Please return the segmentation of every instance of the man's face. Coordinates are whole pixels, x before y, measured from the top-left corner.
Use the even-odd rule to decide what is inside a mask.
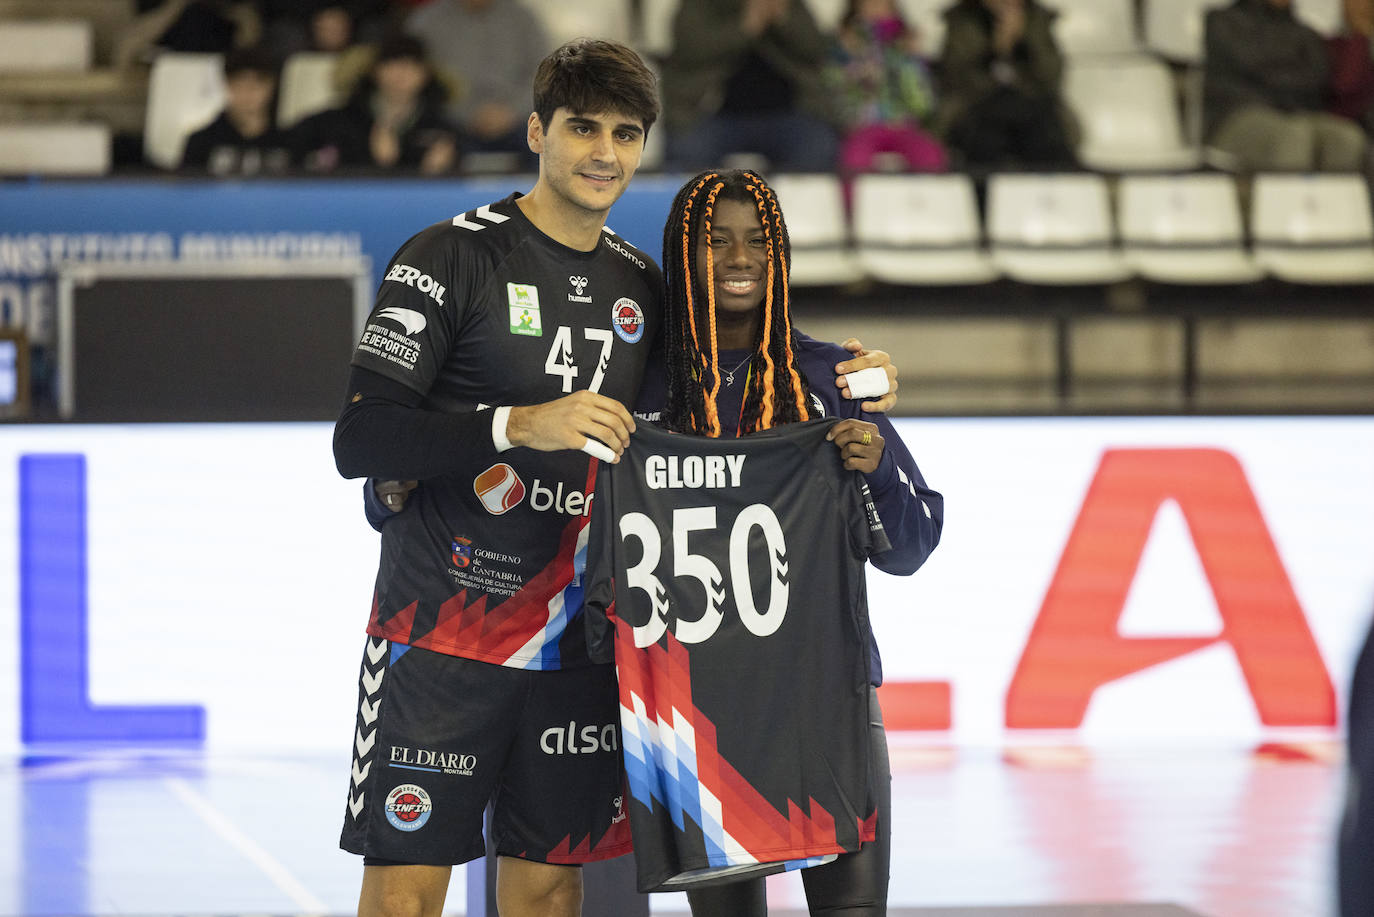
[[[620,112],[574,113],[561,106],[554,113],[549,125],[543,125],[536,114],[531,115],[528,124],[528,139],[531,150],[540,155],[540,179],[568,203],[585,210],[605,213],[622,194],[640,164],[644,146],[645,135],[640,121]]]

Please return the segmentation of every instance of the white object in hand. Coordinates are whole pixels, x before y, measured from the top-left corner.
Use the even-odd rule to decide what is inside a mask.
[[[887,394],[890,389],[888,376],[884,368],[872,367],[844,375],[852,399],[880,397]]]
[[[598,441],[591,438],[587,438],[581,450],[598,459],[605,462],[612,463],[616,462],[616,455],[610,448]]]

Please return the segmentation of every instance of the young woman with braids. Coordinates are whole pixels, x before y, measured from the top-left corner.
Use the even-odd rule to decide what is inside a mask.
[[[848,354],[839,346],[810,339],[792,326],[788,282],[791,243],[776,195],[761,176],[751,171],[706,171],[692,178],[677,194],[665,228],[662,266],[665,284],[663,372],[657,372],[651,358],[635,414],[679,432],[707,436],[735,436],[824,416],[840,416],[828,438],[842,451],[845,467],[864,472],[893,549],[870,558],[877,568],[903,575],[914,571],[938,543],[943,516],[943,497],[928,488],[912,457],[885,416],[862,413],[857,402],[841,398],[832,380],[833,366]],[[870,698],[873,783],[877,809],[876,840],[828,864],[801,871],[811,915],[885,915],[890,854],[890,768],[876,689]],[[765,881],[759,878],[687,892],[693,913],[699,917],[766,915]],[[876,644],[869,634],[873,687],[882,681]]]

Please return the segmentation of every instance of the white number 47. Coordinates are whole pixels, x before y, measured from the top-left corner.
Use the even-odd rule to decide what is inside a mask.
[[[568,326],[559,326],[551,344],[545,363],[546,374],[562,377],[562,392],[567,393],[573,392],[573,380],[579,376],[578,366],[573,356],[572,339],[572,329]],[[583,335],[586,340],[600,343],[601,349],[593,376],[588,389],[593,392],[599,392],[608,363],[613,341],[612,331],[608,329],[584,328]]]

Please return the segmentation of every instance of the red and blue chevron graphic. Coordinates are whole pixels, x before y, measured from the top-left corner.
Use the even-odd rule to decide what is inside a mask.
[[[685,844],[688,819],[700,829],[706,849],[694,852],[681,850],[683,869],[777,863],[846,852],[837,838],[834,816],[811,797],[804,806],[789,798],[786,814],[777,809],[718,751],[716,725],[693,703],[689,654],[670,632],[649,648],[635,649],[633,627],[610,612],[616,627],[616,657],[621,713],[623,750],[630,793],[649,813],[662,806],[678,830],[678,844]],[[636,846],[643,856],[643,845],[636,831]]]

